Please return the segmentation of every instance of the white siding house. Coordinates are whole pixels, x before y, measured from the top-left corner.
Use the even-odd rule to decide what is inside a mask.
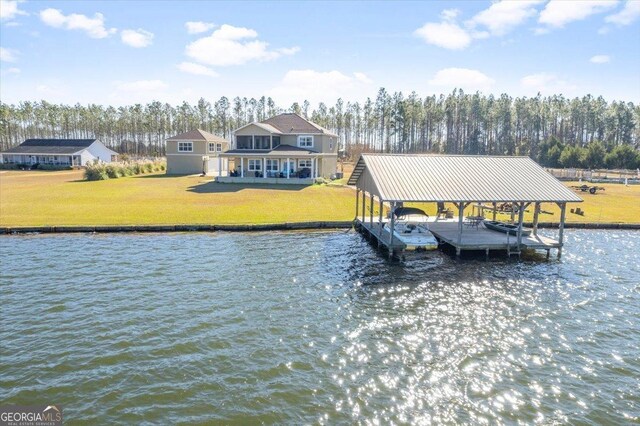
[[[103,143],[96,139],[27,139],[21,144],[17,146],[0,153],[0,162],[7,164],[40,164],[66,166],[85,166],[89,163],[97,159],[101,162],[108,163],[113,161],[117,161],[118,153],[106,147]]]

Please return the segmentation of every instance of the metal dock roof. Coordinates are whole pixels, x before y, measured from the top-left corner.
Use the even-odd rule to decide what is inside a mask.
[[[582,202],[581,198],[528,157],[500,156],[427,155],[364,154],[359,159],[348,182],[386,201],[461,202]]]

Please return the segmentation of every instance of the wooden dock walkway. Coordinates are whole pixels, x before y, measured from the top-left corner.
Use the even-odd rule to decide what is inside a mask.
[[[488,229],[482,226],[474,227],[464,225],[460,240],[458,223],[455,219],[429,222],[429,229],[439,241],[455,248],[457,253],[464,251],[484,251],[488,254],[490,250],[501,250],[511,254],[519,254],[521,249],[547,250],[560,248],[561,244],[556,240],[538,235],[522,236],[521,245],[518,249],[517,237]],[[372,224],[369,220],[362,222],[359,218],[355,224],[365,234],[377,240],[379,245],[383,246],[391,252],[400,252],[405,249],[405,245],[395,237],[393,241],[393,246],[390,250],[390,232],[384,228],[384,221],[381,225],[375,218]]]

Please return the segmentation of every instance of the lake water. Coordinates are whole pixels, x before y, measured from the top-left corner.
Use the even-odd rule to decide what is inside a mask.
[[[438,251],[403,263],[389,262],[358,234],[344,231],[292,233],[14,236],[0,237],[1,260],[0,357],[0,404],[61,404],[67,420],[109,424],[201,422],[240,423],[471,423],[537,423],[626,424],[640,421],[640,231],[568,231],[566,248],[561,261],[456,260]]]

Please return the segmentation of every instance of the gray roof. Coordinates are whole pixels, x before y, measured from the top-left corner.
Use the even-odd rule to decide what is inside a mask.
[[[224,142],[228,143],[229,141],[223,138],[210,133],[200,129],[196,129],[188,132],[177,135],[166,140],[171,141],[202,141],[224,143]]]
[[[97,141],[97,139],[27,139],[21,144],[2,152],[4,153],[9,154],[72,154],[81,151]]]
[[[325,134],[331,136],[337,137],[337,135],[319,125],[310,121],[295,113],[283,113],[259,122],[250,123],[235,130],[236,131],[240,130],[252,124],[262,128],[274,134],[291,134],[295,135],[304,134]]]
[[[583,200],[528,157],[432,155],[405,155],[363,154],[358,161],[348,182],[378,196],[382,199],[388,201],[461,202],[579,202]]]

